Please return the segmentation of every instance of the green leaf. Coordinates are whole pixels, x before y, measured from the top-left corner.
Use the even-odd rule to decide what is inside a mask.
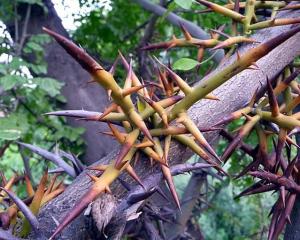
[[[0,129],[0,139],[7,140],[14,140],[18,139],[21,135],[21,131],[16,129]]]
[[[63,83],[59,82],[56,80],[52,78],[34,78],[33,80],[38,86],[40,88],[45,91],[52,97],[53,97],[59,94],[60,92],[60,90],[63,85]]]
[[[31,63],[30,68],[35,74],[47,74],[47,67],[46,65],[42,65],[32,64]]]
[[[173,2],[170,4],[169,5],[166,12],[163,14],[159,20],[159,23],[162,23],[169,14],[177,8],[176,4],[174,4]]]
[[[28,64],[20,58],[16,57],[13,57],[11,62],[8,63],[7,66],[10,70],[19,70],[21,66],[27,66]]]
[[[185,9],[189,10],[191,8],[193,1],[194,0],[175,0],[175,3],[182,8]]]
[[[5,91],[9,90],[16,86],[27,82],[27,78],[21,76],[15,75],[7,75],[0,78],[0,86],[2,86]]]
[[[0,119],[0,131],[10,130],[11,129],[19,131],[21,133],[25,133],[28,129],[29,127],[26,116],[25,114],[17,113],[13,113],[8,116],[2,117]]]
[[[4,74],[2,75],[6,74],[6,66],[4,64],[0,64],[0,74]]]
[[[56,100],[60,101],[62,103],[67,103],[67,99],[62,95],[57,95],[56,98]]]
[[[17,2],[31,4],[40,4],[38,5],[42,4],[41,0],[17,0]]]
[[[37,35],[33,35],[30,39],[31,42],[34,42],[42,45],[51,42],[51,37],[47,34],[35,34]]]
[[[178,60],[173,64],[173,69],[176,70],[178,70],[187,71],[192,69],[198,65],[199,65],[199,62],[193,59],[187,58],[182,58]]]
[[[41,52],[43,51],[43,47],[40,45],[34,42],[28,42],[23,50],[26,53],[31,53],[32,51]]]

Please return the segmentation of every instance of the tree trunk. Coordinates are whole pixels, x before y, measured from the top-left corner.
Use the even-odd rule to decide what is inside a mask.
[[[225,115],[235,110],[244,106],[252,96],[256,89],[265,83],[266,75],[270,78],[274,77],[297,56],[300,54],[300,35],[299,33],[276,48],[266,56],[261,59],[257,62],[260,70],[245,70],[231,79],[213,92],[221,101],[216,101],[202,100],[193,106],[189,112],[190,117],[196,122],[199,127],[208,127]],[[82,197],[90,186],[92,181],[86,176],[86,170],[74,180],[74,181],[63,193],[48,204],[42,209],[39,215],[39,220],[41,224],[40,230],[45,236],[49,237],[55,228],[55,223],[53,219],[61,220],[64,215],[68,213],[78,199]],[[149,171],[150,166],[147,161],[140,160],[135,168],[147,189],[158,185],[162,178],[159,168],[155,167],[153,171]],[[67,227],[62,233],[59,239],[87,239],[87,230],[84,224],[84,217],[82,213],[78,218]],[[170,152],[170,164],[172,165],[183,162],[193,153],[177,143],[173,143]],[[261,30],[252,36],[256,40],[263,42],[291,28],[291,26],[284,26]],[[128,193],[125,194],[124,190],[115,182],[112,187],[114,195],[123,203],[132,194],[143,192],[142,188],[137,186]],[[110,154],[101,160],[101,163],[109,163],[119,151],[115,151]],[[110,202],[105,202],[106,194],[103,194],[97,199],[103,203],[103,208]],[[217,134],[213,134],[205,136],[211,142],[217,138]],[[239,50],[241,54],[248,49],[255,45],[249,43],[247,46]],[[289,17],[297,16],[300,12],[295,11],[289,14]],[[224,64],[227,64],[236,59],[235,55]],[[36,239],[33,234],[30,239]],[[286,13],[281,14],[284,17]],[[106,216],[98,216],[100,218]]]
[[[61,93],[67,98],[67,103],[61,107],[65,109],[84,109],[93,111],[102,111],[108,104],[108,100],[106,92],[96,83],[88,84],[87,83],[90,79],[89,74],[78,65],[62,48],[58,47],[55,41],[52,42],[44,46],[45,59],[48,65],[48,71],[47,76],[57,79],[65,84]],[[87,123],[85,122],[68,119],[68,123],[75,127],[84,127],[86,130],[83,136],[87,146],[84,157],[85,163],[91,163],[102,158],[110,152],[115,144],[112,138],[101,135],[97,132],[106,130],[106,124]],[[61,20],[57,14],[51,0],[42,0],[47,10],[47,13],[39,6],[33,4],[27,30],[28,35],[43,33],[42,27],[46,27],[68,37],[68,33],[63,26]],[[18,10],[18,14],[20,15],[19,28],[19,32],[22,33],[24,25],[24,21],[26,13],[27,5],[23,4]],[[14,23],[7,23],[7,24],[12,36],[14,33]]]

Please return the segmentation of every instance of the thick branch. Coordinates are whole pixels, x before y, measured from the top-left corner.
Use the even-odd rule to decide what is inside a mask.
[[[185,27],[190,33],[193,36],[200,39],[208,39],[210,38],[209,34],[205,32],[202,28],[195,24],[194,23],[182,18],[174,13],[171,12],[166,15],[166,19],[173,25],[180,27],[180,24],[183,24]],[[147,0],[132,0],[141,6],[143,8],[159,16],[162,16],[167,13],[168,10],[158,5],[154,4]],[[224,51],[222,50],[217,50],[216,54],[213,56],[213,60],[218,63],[223,59],[224,55]],[[211,55],[212,54],[216,51],[210,51]]]
[[[199,127],[207,127],[208,123],[212,125],[224,115],[229,113],[245,105],[250,99],[257,87],[264,83],[265,73],[271,78],[279,72],[292,61],[295,57],[300,55],[300,34],[297,34],[284,43],[277,47],[265,57],[258,61],[259,70],[245,70],[214,91],[214,94],[219,97],[222,101],[214,101],[204,100],[199,102],[192,107],[189,112],[190,117],[196,122]],[[41,224],[41,230],[46,236],[50,236],[55,226],[53,218],[59,220],[73,207],[75,203],[86,191],[91,184],[89,179],[84,172],[66,189],[66,191],[43,208],[39,216]],[[149,171],[149,166],[146,161],[141,161],[137,164],[136,169],[147,189],[157,185],[161,180],[161,175],[158,168],[154,168],[153,171]],[[84,217],[81,215],[63,231],[61,239],[81,239],[86,237],[86,229],[84,225]],[[170,151],[170,164],[173,165],[184,161],[193,154],[178,144],[173,144]],[[262,42],[279,34],[289,29],[290,25],[283,27],[277,27],[260,31],[251,37]],[[125,197],[124,190],[115,183],[112,187],[114,194],[121,199]],[[110,154],[101,160],[101,162],[109,162],[115,157],[117,152],[115,151]],[[207,139],[211,142],[218,136],[216,134],[207,136]],[[241,54],[252,46],[248,44],[246,48],[240,49]],[[137,192],[141,191],[141,187],[137,187],[130,192]],[[237,56],[233,56],[228,62],[232,61]],[[297,15],[297,12],[292,13]]]

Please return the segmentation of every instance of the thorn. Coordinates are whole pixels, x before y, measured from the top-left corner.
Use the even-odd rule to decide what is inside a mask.
[[[135,171],[131,166],[129,163],[126,169],[126,170],[131,177],[141,186],[145,189],[145,186],[144,185]]]
[[[24,176],[26,185],[26,191],[28,195],[28,197],[30,197],[34,196],[35,193],[30,180],[28,176],[28,175],[25,174]]]
[[[291,216],[286,216],[286,219],[289,224],[292,224],[290,217]]]
[[[155,145],[150,141],[146,141],[148,140],[141,142],[143,143],[135,144],[134,147],[139,148],[151,147]]]
[[[198,49],[197,56],[197,60],[198,62],[202,62],[204,55],[204,51],[206,50],[202,47],[199,47]],[[200,64],[199,67],[201,66]]]
[[[94,182],[96,182],[100,179],[99,178],[88,173],[85,174]]]
[[[192,36],[190,34],[184,26],[184,24],[180,22],[180,27],[183,33],[186,40],[188,41],[192,40]]]
[[[164,158],[166,161],[167,162],[168,162],[168,158],[171,142],[172,137],[171,135],[167,135],[165,138],[164,151]]]
[[[119,55],[115,60],[109,71],[109,74],[110,72],[113,76],[115,73],[116,67],[120,59]]]
[[[97,120],[99,121],[101,120],[110,113],[117,110],[118,105],[116,103],[112,103],[109,107],[107,107],[104,111],[99,117]]]
[[[231,46],[235,44],[244,43],[259,43],[255,40],[250,38],[248,38],[241,36],[237,36],[235,37],[231,37],[220,43],[212,49],[215,50],[222,48],[225,48]]]
[[[55,39],[72,57],[86,70],[90,73],[92,74],[97,71],[99,70],[103,70],[102,66],[100,65],[89,55],[81,48],[68,39],[59,34],[44,27],[43,26],[43,31],[44,31]]]
[[[255,91],[254,92],[254,93],[249,102],[248,106],[251,108],[254,106],[256,99],[259,88],[258,86]]]
[[[267,85],[267,89],[269,100],[270,107],[272,112],[272,116],[275,117],[277,117],[280,113],[278,103],[276,99],[276,97],[271,84],[269,80],[268,76],[266,77]]]
[[[283,206],[284,209],[285,207],[285,196],[286,198],[285,187],[284,186],[280,186],[280,195]]]
[[[257,67],[250,66],[245,69],[250,70],[257,70],[255,71],[260,70],[260,69],[255,68]]]
[[[104,192],[106,189],[102,182],[96,182],[75,204],[69,212],[65,215],[60,223],[60,225],[56,228],[54,232],[49,239],[52,240],[64,229],[79,215],[80,215],[87,206],[98,197],[100,193]]]
[[[151,84],[147,84],[147,85],[134,86],[123,90],[122,93],[123,97],[128,96],[126,95],[130,95],[137,92],[142,89],[150,85]]]
[[[240,61],[241,60],[241,56],[238,50],[236,52],[237,56],[237,60]]]
[[[123,160],[131,149],[132,149],[133,145],[137,139],[139,135],[140,132],[137,128],[130,133],[128,135],[120,150],[118,155],[115,161],[115,164],[116,168],[121,169],[126,162],[123,162]]]
[[[183,122],[181,122],[195,138],[199,143],[201,145],[214,157],[219,161],[221,161],[219,157],[214,150],[209,144],[204,137],[198,128],[195,124],[189,117],[186,113],[180,113],[179,116],[179,120]]]
[[[133,166],[137,166],[136,165],[140,158],[140,153],[141,152],[137,151],[134,156],[134,159]]]
[[[150,141],[154,143],[153,139],[145,123],[141,117],[137,112],[133,111],[134,112],[131,112],[132,119],[134,122],[134,123],[143,133]]]
[[[87,84],[96,83],[97,81],[93,78],[90,79],[92,80],[88,80],[87,83]]]
[[[257,69],[258,71],[260,69],[256,62],[252,62],[251,65],[255,66]]]
[[[125,181],[119,177],[117,179],[121,184],[127,191],[131,191],[131,186]]]
[[[132,87],[132,77],[133,73],[132,64],[132,59],[130,59],[129,66],[129,70],[128,68],[126,79],[125,78],[124,90],[125,90]]]
[[[156,188],[152,188],[147,191],[141,193],[131,194],[128,198],[127,202],[130,204],[134,204],[138,202],[142,201],[148,198],[154,193],[155,193]]]
[[[125,136],[125,134],[120,132],[117,127],[116,128],[113,124],[109,123],[108,124],[108,125],[110,129],[114,136],[120,144],[122,144],[126,141],[127,133]]]
[[[6,193],[14,202],[20,210],[24,215],[30,224],[32,228],[36,231],[38,230],[39,223],[36,217],[35,216],[25,203],[18,197],[12,192],[11,191],[4,188],[0,187],[0,189]]]
[[[109,187],[110,186],[106,186],[105,189],[105,193],[113,194],[112,193],[112,192]]]
[[[167,196],[166,195],[159,186],[155,188],[157,189],[156,190],[158,194],[162,197],[168,202],[169,200]]]
[[[155,57],[154,58],[160,65],[166,69],[171,78],[178,86],[182,92],[186,95],[192,91],[192,87],[191,87],[178,75],[168,67],[162,63]],[[164,84],[164,80],[163,83],[165,86],[166,84],[166,83]]]
[[[139,95],[140,96],[142,97],[144,101],[145,101],[158,113],[161,118],[163,122],[165,127],[167,128],[168,126],[168,120],[167,113],[166,113],[164,108],[156,102],[152,100],[149,98]]]
[[[167,183],[169,187],[169,189],[175,202],[175,203],[179,210],[181,209],[180,204],[180,203],[176,190],[173,180],[170,170],[170,168],[163,165],[161,165],[162,172]]]
[[[110,89],[108,89],[107,92],[108,100],[111,101],[112,100],[111,93],[112,95],[112,90]]]
[[[108,165],[98,165],[96,166],[90,166],[86,168],[90,170],[101,171],[105,171],[108,167]]]

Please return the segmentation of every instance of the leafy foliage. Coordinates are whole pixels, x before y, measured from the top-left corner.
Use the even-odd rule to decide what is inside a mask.
[[[5,175],[11,176],[12,171],[23,171],[23,158],[30,153],[22,150],[12,141],[17,139],[27,142],[34,143],[47,148],[52,148],[55,142],[61,144],[62,148],[66,150],[71,150],[79,154],[83,151],[83,142],[79,137],[84,131],[84,129],[75,129],[65,125],[65,120],[43,116],[42,114],[48,111],[52,111],[57,105],[65,102],[65,98],[60,94],[63,83],[51,78],[46,77],[47,71],[47,65],[44,59],[44,45],[49,43],[52,40],[45,34],[38,34],[28,37],[26,32],[21,34],[17,39],[17,35],[12,39],[7,28],[3,24],[1,25],[0,52],[1,59],[0,72],[0,144],[3,148],[3,152],[1,152],[1,170],[5,170]],[[19,15],[13,1],[1,1],[0,11],[7,13],[0,15],[0,19],[6,22],[12,19],[18,19]],[[40,176],[41,170],[46,165],[43,161],[38,165],[35,156],[30,161],[30,165],[35,173],[34,177]],[[23,1],[15,1],[16,6],[26,3],[30,4],[37,4],[43,6],[42,1],[37,0]],[[21,22],[16,21],[18,25]]]

